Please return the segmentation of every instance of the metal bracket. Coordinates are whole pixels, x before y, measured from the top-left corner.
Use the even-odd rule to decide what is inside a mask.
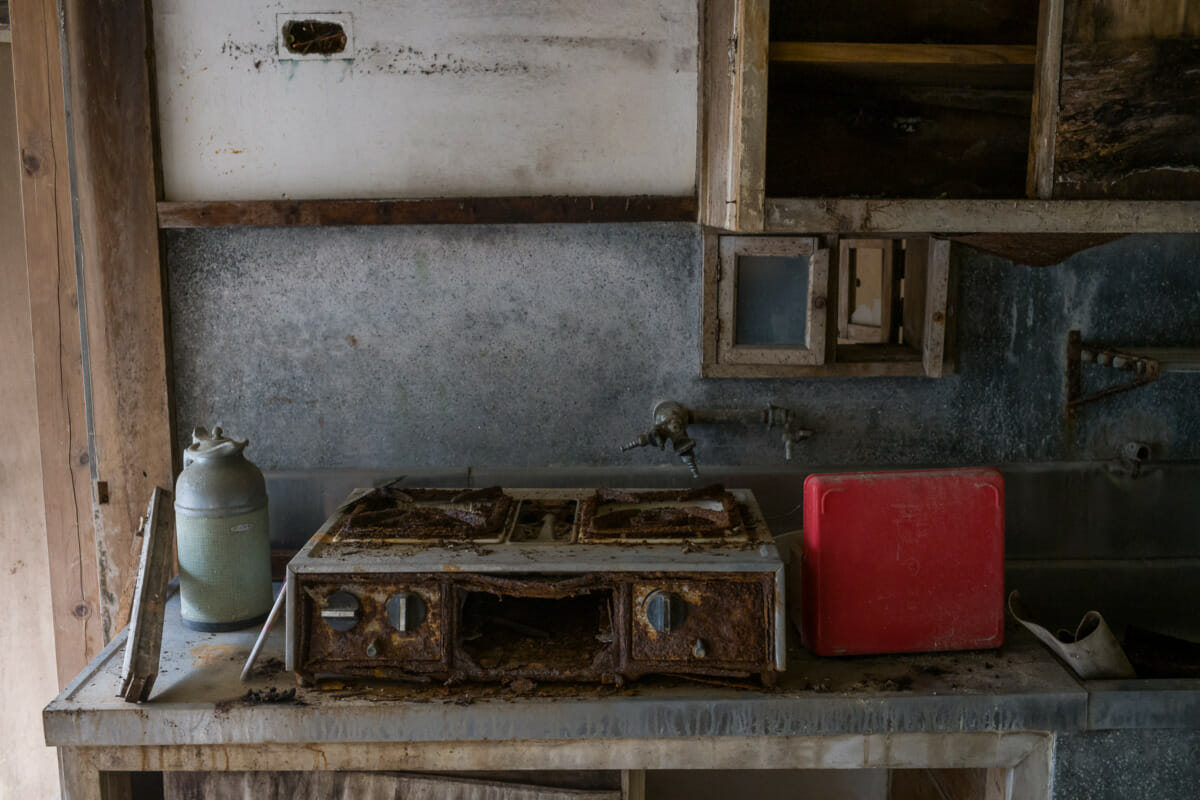
[[[1080,330],[1071,330],[1068,335],[1066,377],[1067,381],[1067,396],[1066,411],[1068,418],[1073,418],[1079,406],[1113,395],[1125,392],[1156,381],[1160,375],[1160,363],[1158,359],[1151,357],[1082,341]],[[1083,363],[1092,363],[1118,370],[1133,373],[1135,377],[1129,381],[1086,394],[1082,390],[1082,367]]]

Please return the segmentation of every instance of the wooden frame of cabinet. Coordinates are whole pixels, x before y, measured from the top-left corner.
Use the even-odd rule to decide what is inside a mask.
[[[1063,46],[1063,16],[1066,0],[1040,0],[1025,197],[991,198],[776,197],[767,195],[767,96],[772,54],[794,58],[952,61],[956,59],[1029,61],[1028,47],[978,48],[971,54],[952,45],[932,48],[909,44],[879,48],[812,43],[772,47],[770,40],[770,0],[707,0],[702,25],[704,59],[702,81],[704,97],[700,207],[702,224],[743,233],[785,233],[894,234],[918,231],[952,234],[1082,234],[1117,235],[1138,232],[1180,233],[1200,231],[1200,200],[1053,200],[1055,145]],[[1005,242],[990,239],[993,250],[1005,250]],[[1072,245],[1077,250],[1088,241],[1080,239]],[[1073,250],[1059,245],[1064,256]]]
[[[950,240],[924,235],[907,235],[907,288],[902,314],[903,343],[864,344],[839,342],[839,314],[830,312],[828,299],[841,296],[841,240],[836,234],[817,237],[781,236],[756,237],[725,234],[714,228],[704,229],[701,352],[701,377],[710,378],[910,377],[941,377],[954,372],[953,299],[953,274],[950,261]],[[817,304],[821,313],[808,317],[824,325],[823,336],[809,338],[809,347],[743,348],[754,353],[751,358],[737,358],[733,340],[736,274],[727,264],[738,254],[792,254],[809,252],[826,255],[809,276],[810,315]],[[817,356],[809,349],[818,339],[825,352]],[[748,244],[756,241],[764,244],[754,249]]]

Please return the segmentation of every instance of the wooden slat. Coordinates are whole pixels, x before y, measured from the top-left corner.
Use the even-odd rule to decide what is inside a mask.
[[[913,355],[906,360],[837,362],[818,365],[713,364],[702,367],[702,377],[709,378],[802,378],[825,377],[914,377],[926,375],[921,361]],[[879,358],[881,354],[876,352],[863,357]],[[850,347],[884,347],[873,345],[859,345]]]
[[[769,47],[769,0],[740,0],[738,6],[738,25],[736,45],[736,80],[734,90],[735,114],[732,155],[736,169],[732,182],[736,200],[736,230],[744,232],[762,232],[764,223]]]
[[[906,240],[905,259],[905,295],[902,310],[903,321],[902,326],[904,343],[920,352],[923,348],[925,328],[926,276],[925,266],[928,262],[931,238],[927,236],[916,236]]]
[[[766,230],[770,233],[802,233],[816,231],[843,233],[1059,233],[1200,233],[1200,202],[986,200],[773,198],[767,200]]]
[[[942,377],[945,352],[947,317],[946,313],[950,279],[949,258],[951,243],[943,239],[930,239],[925,274],[925,328],[922,340],[922,358],[926,376],[933,378]]]
[[[171,493],[155,486],[148,505],[142,536],[142,549],[123,661],[121,694],[129,702],[143,702],[148,700],[158,674],[166,602],[173,565],[173,511],[170,506]]]
[[[733,89],[736,82],[736,0],[707,0],[702,4],[703,19],[701,75],[702,97],[701,108],[702,134],[699,182],[701,223],[717,228],[733,229],[736,225],[735,171],[732,167],[732,136],[734,129]]]
[[[1041,0],[1039,12],[1038,39],[1028,165],[1027,170],[1026,193],[1029,197],[1047,199],[1052,196],[1055,152],[1055,133],[1057,125],[1060,84],[1063,29],[1063,0]]]
[[[162,273],[160,268],[152,129],[147,4],[142,0],[118,0],[101,4],[85,0],[66,0],[64,8],[75,156],[75,193],[78,199],[78,235],[82,248],[82,293],[85,299],[88,349],[84,355],[90,368],[91,428],[95,475],[107,488],[108,501],[96,504],[97,542],[102,620],[106,637],[113,635],[128,619],[140,541],[136,537],[138,522],[153,486],[173,486],[172,439]]]
[[[158,202],[157,207],[158,225],[162,228],[183,228],[217,226],[311,226],[334,225],[582,223],[607,223],[661,221],[696,222],[698,202],[694,196],[544,197],[502,197],[369,200],[365,199],[274,201],[214,201]]]
[[[16,0],[11,7],[14,35],[12,44],[18,132],[22,163],[21,181],[43,490],[43,509],[46,521],[58,681],[62,687],[104,646],[99,609],[99,586],[93,523],[75,263],[57,8],[54,0]]]
[[[1037,49],[1034,45],[986,44],[863,43],[859,42],[790,42],[772,42],[770,46],[770,60],[774,62],[818,63],[918,64],[1005,65],[1034,65]]]
[[[705,229],[703,233],[703,259],[701,361],[702,368],[717,364],[720,329],[719,295],[720,283],[720,237],[714,229]]]

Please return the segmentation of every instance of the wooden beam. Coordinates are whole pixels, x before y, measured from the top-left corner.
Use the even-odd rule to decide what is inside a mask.
[[[926,376],[933,378],[943,377],[947,320],[946,310],[948,299],[950,275],[949,255],[951,243],[943,239],[929,239],[925,275],[925,328],[922,340],[922,358]]]
[[[1038,39],[1028,165],[1027,170],[1026,193],[1031,198],[1050,199],[1053,191],[1055,144],[1060,87],[1063,28],[1063,0],[1041,0],[1039,12]]]
[[[142,534],[142,550],[123,660],[121,695],[129,702],[139,703],[148,700],[159,671],[161,645],[169,581],[172,573],[174,513],[170,505],[172,493],[155,486],[144,519]]]
[[[86,421],[66,127],[56,0],[14,0],[11,6],[13,40],[12,45],[18,133],[22,167],[21,182],[44,505],[29,512],[45,514],[58,682],[63,687],[103,647]]]
[[[736,213],[735,185],[731,183],[735,177],[731,159],[735,112],[733,101],[733,89],[735,84],[736,46],[736,0],[706,0],[702,4],[701,108],[700,113],[702,136],[699,176],[700,216],[702,224],[727,230],[735,227]]]
[[[840,361],[818,365],[764,365],[742,364],[710,364],[702,367],[702,378],[786,378],[847,377],[925,377],[925,370],[920,357],[914,354],[910,360],[880,361]],[[883,347],[872,345],[852,345],[844,347]],[[878,358],[880,354],[874,353],[869,356]]]
[[[696,222],[698,202],[694,196],[613,196],[579,197],[543,196],[539,197],[494,197],[368,200],[364,199],[273,201],[215,201],[161,202],[157,204],[158,225],[162,228],[183,228],[217,226],[307,226],[340,225],[577,223],[616,223],[657,221]]]
[[[765,178],[767,78],[769,46],[769,0],[705,0],[703,17],[702,115],[703,135],[701,175],[701,223],[720,229],[752,233],[762,231]]]
[[[1044,234],[1040,233],[1010,234],[985,233],[949,237],[953,240],[1026,266],[1049,266],[1058,264],[1077,252],[1121,238],[1125,234]]]
[[[105,638],[111,637],[128,619],[139,552],[138,522],[153,486],[173,486],[169,367],[156,199],[148,11],[145,0],[116,0],[100,4],[85,0],[64,0],[64,15],[75,160],[74,189],[78,204],[78,239],[82,250],[80,284],[86,312],[85,357],[90,376],[90,429],[96,489],[96,538],[102,621]]]
[[[738,27],[736,35],[734,101],[737,109],[732,143],[735,173],[732,182],[736,204],[736,230],[744,232],[762,232],[764,223],[769,48],[769,0],[738,0]]]
[[[1006,65],[1034,65],[1038,48],[1032,45],[881,43],[837,42],[776,42],[770,43],[770,60],[774,62],[811,63],[919,64]]]
[[[1060,233],[1200,233],[1200,201],[1177,202],[1139,201],[1091,201],[892,199],[770,198],[767,202],[766,233],[810,233],[816,231],[840,233]]]

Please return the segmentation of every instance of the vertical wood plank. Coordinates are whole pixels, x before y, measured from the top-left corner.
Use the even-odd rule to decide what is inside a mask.
[[[905,290],[902,310],[903,320],[902,327],[904,344],[921,351],[923,347],[925,327],[926,276],[931,236],[914,236],[905,240]]]
[[[826,298],[840,298],[843,288],[843,259],[848,257],[843,251],[839,237],[832,233],[819,237],[820,247],[828,251],[828,261],[826,275]],[[839,313],[825,314],[825,335],[823,343],[823,359],[821,363],[833,365],[836,361],[836,356],[838,337],[840,327]]]
[[[129,703],[147,701],[158,674],[168,584],[172,573],[173,535],[173,513],[169,505],[171,493],[155,486],[147,509],[142,537],[142,553],[136,583],[123,664],[121,693]]]
[[[735,139],[736,169],[737,229],[746,232],[760,232],[764,231],[766,138],[769,54],[769,0],[739,0],[735,102],[737,106],[736,118],[740,128]]]
[[[621,775],[622,783],[622,796],[623,800],[646,800],[645,783],[645,770],[623,770]]]
[[[925,327],[922,349],[923,366],[927,377],[943,377],[944,367],[947,317],[946,313],[949,290],[949,256],[951,243],[947,240],[930,238],[926,272]]]
[[[733,191],[734,172],[731,166],[734,124],[733,111],[733,88],[735,83],[736,21],[736,0],[703,0],[701,22],[703,26],[702,79],[703,93],[701,112],[702,130],[700,181],[699,192],[702,224],[725,229],[735,229],[736,196]]]
[[[103,647],[85,409],[65,113],[57,7],[54,0],[13,0],[10,5],[18,136],[22,163],[21,180],[43,493],[50,572],[58,684],[63,687]]]
[[[1041,0],[1039,12],[1038,38],[1031,126],[1031,136],[1026,188],[1029,198],[1050,199],[1053,191],[1054,149],[1058,114],[1063,34],[1063,0]]]
[[[103,628],[107,639],[128,621],[139,543],[135,536],[144,503],[154,486],[173,486],[172,443],[163,283],[156,212],[157,187],[154,158],[149,25],[145,0],[117,0],[100,4],[84,0],[65,0],[64,9],[78,205],[78,237],[82,250],[82,292],[85,300],[91,404],[90,413],[95,477],[107,486],[108,502],[98,495],[96,542]]]
[[[717,363],[718,343],[720,324],[718,295],[720,270],[719,236],[714,230],[705,228],[703,232],[703,257],[701,363],[701,376],[706,376],[708,367]]]

